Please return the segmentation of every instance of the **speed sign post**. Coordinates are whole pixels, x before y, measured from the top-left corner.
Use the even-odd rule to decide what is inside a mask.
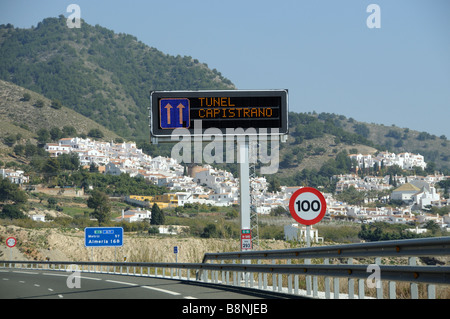
[[[10,237],[6,239],[6,244],[10,249],[9,248],[10,252],[10,260],[12,260],[12,248],[16,246],[17,242],[16,238],[12,237]]]
[[[306,187],[298,189],[291,197],[289,204],[289,209],[292,217],[298,222],[303,225],[307,225],[307,246],[310,247],[310,226],[317,223],[322,220],[325,214],[326,210],[326,202],[324,197],[321,192],[314,188],[310,187]]]

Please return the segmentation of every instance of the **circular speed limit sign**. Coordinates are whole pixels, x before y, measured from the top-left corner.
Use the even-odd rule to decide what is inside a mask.
[[[308,187],[304,187],[294,192],[290,199],[289,205],[289,209],[292,216],[296,221],[303,225],[312,225],[317,223],[324,217],[326,210],[326,202],[324,197],[321,192],[314,188]]]
[[[9,237],[8,239],[7,237],[6,244],[9,248],[11,248],[15,247],[15,246],[17,242],[15,238],[13,237]]]

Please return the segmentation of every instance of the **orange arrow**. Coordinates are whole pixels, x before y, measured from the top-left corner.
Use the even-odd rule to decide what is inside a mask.
[[[168,103],[165,107],[167,111],[167,124],[171,124],[171,117],[170,117],[172,106],[169,104]]]
[[[183,109],[186,107],[180,103],[177,107],[179,110],[179,121],[180,123],[178,124],[182,125],[183,123]]]

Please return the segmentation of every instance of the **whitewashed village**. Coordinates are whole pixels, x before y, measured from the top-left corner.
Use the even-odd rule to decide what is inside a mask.
[[[56,143],[45,144],[45,150],[54,158],[62,154],[77,153],[82,166],[96,165],[100,173],[118,175],[125,173],[133,177],[141,177],[159,186],[165,186],[171,192],[156,198],[129,195],[125,200],[132,204],[143,207],[122,212],[122,216],[117,219],[132,222],[151,218],[151,212],[147,209],[154,201],[164,208],[172,206],[183,206],[188,203],[208,204],[214,206],[228,206],[239,203],[239,179],[229,172],[216,169],[209,165],[184,167],[175,160],[167,157],[154,157],[144,154],[142,150],[137,148],[135,143],[123,143],[103,142],[75,137],[61,139]],[[435,187],[436,183],[450,177],[437,174],[425,176],[362,176],[358,174],[336,175],[336,195],[353,186],[358,191],[366,192],[365,203],[372,201],[381,193],[386,201],[391,199],[400,201],[405,204],[397,208],[383,207],[371,208],[355,205],[336,200],[334,194],[324,193],[327,203],[327,212],[324,220],[345,219],[357,223],[369,223],[381,221],[392,223],[409,223],[419,225],[410,231],[421,232],[420,226],[431,219],[443,229],[450,230],[450,215],[438,216],[428,213],[427,209],[433,206],[442,207],[450,204]],[[274,208],[281,206],[288,212],[289,198],[300,187],[290,187],[282,186],[278,192],[268,192],[268,183],[264,177],[256,177],[251,179],[252,206],[256,213],[262,215],[269,215]],[[422,155],[407,153],[397,154],[386,152],[381,152],[375,155],[350,154],[349,156],[358,165],[357,169],[397,165],[403,169],[411,169],[415,167],[427,167]],[[17,184],[28,183],[28,177],[17,171],[0,169],[1,177],[6,178]],[[300,227],[295,224],[285,226],[285,234]],[[396,188],[389,184],[389,178],[395,178]]]

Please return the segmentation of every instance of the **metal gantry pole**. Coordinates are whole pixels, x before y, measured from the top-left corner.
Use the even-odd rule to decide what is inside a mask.
[[[238,158],[240,177],[239,184],[240,182],[240,223],[241,229],[251,229],[250,216],[250,183],[249,156],[249,142],[244,136],[242,139],[238,138],[237,146],[239,151]]]

